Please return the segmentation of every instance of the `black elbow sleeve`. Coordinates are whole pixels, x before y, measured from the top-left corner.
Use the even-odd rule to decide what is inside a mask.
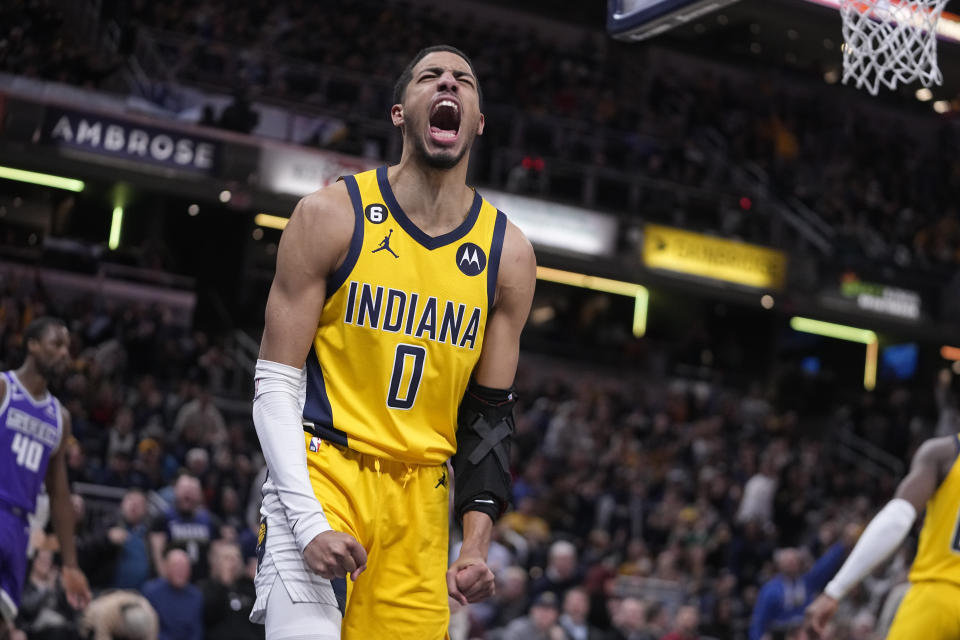
[[[452,460],[455,484],[454,508],[457,519],[461,520],[465,512],[473,510],[486,513],[494,520],[500,517],[509,504],[511,494],[510,447],[515,427],[513,412],[517,394],[512,390],[494,389],[471,383],[466,392],[459,409],[457,435],[457,450]]]

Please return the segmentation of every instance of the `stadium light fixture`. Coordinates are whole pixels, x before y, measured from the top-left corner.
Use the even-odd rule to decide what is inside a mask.
[[[18,169],[4,166],[0,166],[0,178],[16,181],[62,189],[74,192],[82,192],[85,187],[84,181],[54,175]]]
[[[113,210],[112,218],[108,242],[108,246],[110,250],[116,250],[119,245],[124,210],[122,206],[115,206]]]
[[[649,298],[649,292],[647,288],[639,284],[609,279],[590,275],[537,266],[537,279],[545,281],[554,282],[587,289],[627,296],[634,298],[634,313],[632,326],[633,336],[640,337],[645,336],[647,319]]]
[[[878,337],[874,331],[801,317],[792,317],[789,324],[793,330],[866,345],[866,356],[864,370],[864,388],[869,391],[874,390],[876,383],[878,352]]]
[[[263,227],[271,228],[281,230],[285,228],[290,218],[264,213],[258,213],[255,217],[254,221],[256,225]]]

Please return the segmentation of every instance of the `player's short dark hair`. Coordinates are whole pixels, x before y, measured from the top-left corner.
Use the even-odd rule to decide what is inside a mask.
[[[24,332],[23,339],[23,346],[25,350],[28,342],[31,340],[40,341],[49,329],[55,327],[66,327],[64,321],[58,318],[50,316],[42,316],[33,320],[27,327]]]
[[[479,102],[482,106],[482,92],[480,86],[478,77],[471,60],[464,52],[457,48],[450,45],[443,44],[422,48],[403,70],[394,87],[393,100],[393,104],[398,104],[402,103],[405,93],[406,88],[411,80],[413,69],[416,65],[419,62],[430,53],[439,52],[450,52],[462,58],[468,65],[475,78],[478,97]]]

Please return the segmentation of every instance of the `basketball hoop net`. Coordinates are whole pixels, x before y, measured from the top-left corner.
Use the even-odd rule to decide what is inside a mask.
[[[866,88],[873,95],[878,94],[881,84],[893,90],[900,83],[909,83],[918,80],[925,86],[942,83],[942,75],[937,63],[936,27],[947,0],[840,0],[840,10],[843,22],[843,83],[853,81],[858,88]]]

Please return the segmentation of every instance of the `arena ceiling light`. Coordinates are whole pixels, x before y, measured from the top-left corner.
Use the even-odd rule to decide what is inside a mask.
[[[634,297],[634,314],[632,328],[634,336],[639,337],[645,336],[648,309],[649,293],[647,288],[639,284],[609,279],[590,275],[537,266],[537,279],[545,281],[554,282],[592,290]]]
[[[0,178],[72,191],[75,192],[82,192],[85,187],[84,181],[54,175],[18,169],[10,167],[0,166]]]
[[[256,225],[263,227],[271,228],[281,230],[285,228],[290,218],[264,213],[258,213],[255,217],[254,221]]]
[[[866,345],[866,357],[864,369],[864,388],[869,391],[875,389],[876,381],[878,354],[878,339],[876,333],[870,330],[853,327],[801,317],[792,317],[789,324],[793,330]]]

